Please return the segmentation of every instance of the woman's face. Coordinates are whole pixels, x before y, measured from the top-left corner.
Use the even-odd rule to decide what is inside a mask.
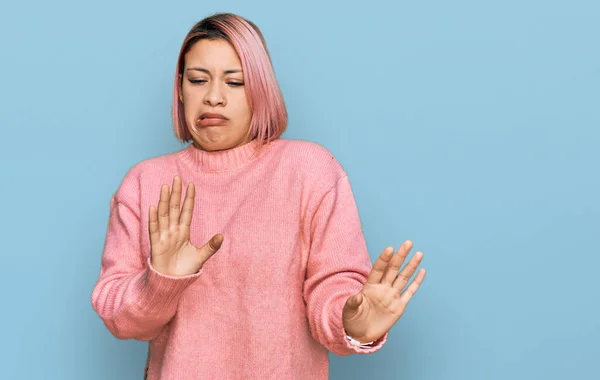
[[[246,95],[241,63],[235,49],[226,40],[214,40],[202,39],[194,44],[184,57],[185,62],[179,96],[184,106],[185,118],[196,147],[208,151],[227,150],[249,142],[247,135],[250,125],[252,113]]]

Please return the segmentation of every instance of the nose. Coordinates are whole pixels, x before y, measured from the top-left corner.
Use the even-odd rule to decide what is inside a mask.
[[[215,81],[208,83],[208,88],[204,98],[204,104],[211,106],[225,105],[226,103],[225,95],[220,85]]]

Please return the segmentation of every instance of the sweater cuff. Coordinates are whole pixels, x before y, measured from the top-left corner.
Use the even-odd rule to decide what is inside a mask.
[[[346,347],[356,353],[360,353],[365,354],[372,353],[378,351],[385,343],[387,340],[388,334],[387,331],[384,335],[372,343],[367,345],[359,345],[361,346],[354,345],[346,338]]]
[[[195,274],[179,277],[169,276],[156,271],[151,264],[150,257],[147,260],[147,268],[141,280],[137,284],[136,293],[144,296],[139,298],[141,301],[139,306],[144,312],[151,313],[162,314],[167,310],[174,312],[177,306],[178,301],[183,291],[199,278],[202,273],[202,268]]]
[[[377,352],[386,343],[388,334],[387,332],[381,337],[368,346],[366,345],[357,346],[352,344],[347,337],[348,336],[343,324],[342,313],[344,303],[339,303],[334,315],[336,316],[332,321],[332,327],[334,330],[336,338],[336,342],[334,344],[336,353],[339,355],[348,355],[356,353],[361,354],[367,354]]]

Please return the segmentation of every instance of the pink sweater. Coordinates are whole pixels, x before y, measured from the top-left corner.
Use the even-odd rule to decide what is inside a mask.
[[[349,180],[341,166],[326,148],[309,142],[278,139],[259,150],[255,142],[223,152],[204,152],[190,145],[175,153],[142,161],[130,169],[110,201],[110,213],[99,279],[92,293],[92,305],[113,335],[121,339],[149,340],[147,378],[152,380],[223,379],[328,379],[328,350],[339,355],[376,352],[386,342],[387,334],[368,348],[359,348],[347,342],[341,316],[341,312],[346,299],[360,290],[372,268]],[[196,184],[196,199],[191,228],[191,241],[199,247],[217,233],[222,233],[225,239],[219,251],[207,261],[198,273],[184,277],[171,277],[160,274],[151,267],[149,259],[148,213],[150,204],[158,205],[161,184],[171,184],[174,175],[181,176],[184,193],[188,182]]]

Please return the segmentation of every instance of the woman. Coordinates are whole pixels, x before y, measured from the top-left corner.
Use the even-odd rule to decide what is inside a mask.
[[[372,268],[350,184],[342,167],[326,149],[314,143],[281,139],[288,117],[263,37],[256,25],[234,14],[216,14],[197,23],[185,38],[177,64],[174,87],[173,116],[175,135],[183,142],[193,142],[178,152],[143,161],[132,167],[111,199],[109,221],[99,279],[92,295],[92,305],[112,334],[119,338],[150,341],[146,371],[147,379],[326,379],[328,375],[328,350],[340,355],[377,352],[385,342],[389,330],[399,318],[426,274],[422,268],[407,288],[402,291],[423,257],[419,251],[397,275],[412,245],[408,240],[394,253],[391,247],[384,250]]]

